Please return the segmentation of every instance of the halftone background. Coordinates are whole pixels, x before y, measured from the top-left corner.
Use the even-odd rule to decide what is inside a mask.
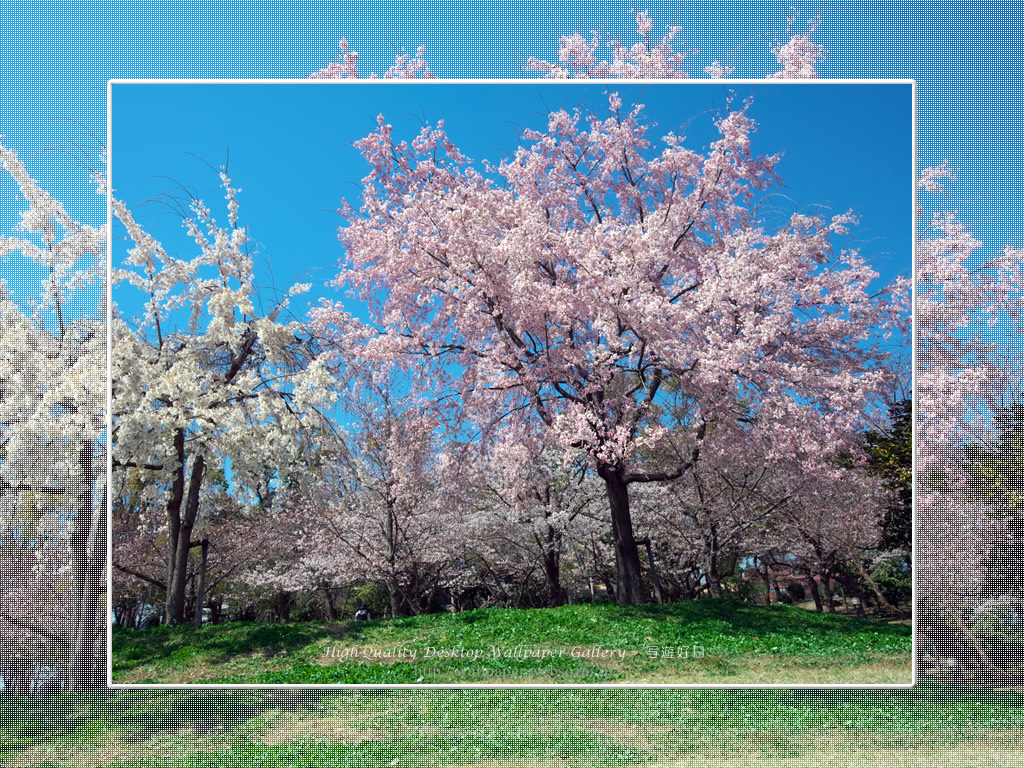
[[[98,683],[91,693],[15,700],[0,703],[0,760],[17,765],[473,765],[478,766],[635,765],[1019,764],[1020,708],[1012,689],[977,688],[954,667],[910,692],[708,691],[397,691],[344,693],[311,691],[107,692]],[[449,3],[215,3],[0,4],[0,136],[25,164],[30,175],[63,204],[73,220],[99,228],[105,221],[104,200],[90,183],[90,169],[103,167],[108,77],[304,77],[334,60],[341,37],[360,55],[359,74],[382,73],[398,54],[425,46],[430,69],[439,77],[520,77],[530,56],[557,62],[559,36],[575,33],[636,41],[635,10],[649,10],[656,40],[667,25],[680,25],[675,48],[687,54],[682,68],[697,77],[716,59],[739,77],[759,77],[779,70],[771,46],[786,41],[787,3],[480,3],[458,8]],[[923,196],[924,210],[954,210],[982,245],[971,257],[978,266],[1021,239],[1021,22],[1014,4],[840,3],[799,3],[793,31],[800,33],[817,13],[822,22],[811,38],[826,51],[818,76],[843,78],[915,78],[918,82],[918,154],[921,168],[949,161],[957,181],[946,183],[947,194]],[[1,551],[0,661],[12,671],[67,654],[59,589],[27,604],[5,604],[34,573],[23,552]],[[929,587],[918,592],[923,615],[938,617],[970,589],[963,566],[975,517],[960,496],[948,492],[920,516],[918,566],[931,573]],[[0,277],[13,304],[24,309],[48,275],[15,253],[0,257]],[[101,320],[102,286],[79,289],[64,309],[84,325]],[[10,235],[23,207],[13,180],[0,177],[0,236]],[[973,329],[1006,350],[1007,367],[1021,358],[1007,327]],[[57,528],[77,512],[70,504],[58,515]],[[89,385],[102,392],[104,381],[97,373]],[[244,104],[224,104],[225,111],[251,109]],[[969,432],[969,408],[959,426]]]

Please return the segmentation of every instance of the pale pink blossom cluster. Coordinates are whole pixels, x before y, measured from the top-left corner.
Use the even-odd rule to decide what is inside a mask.
[[[416,55],[400,54],[396,55],[394,64],[380,76],[384,79],[406,79],[421,78],[430,79],[434,77],[430,70],[425,58],[426,50],[425,46],[419,46]],[[326,67],[310,75],[310,79],[346,79],[359,77],[357,66],[359,53],[349,50],[349,42],[343,38],[339,42],[340,53],[337,61],[329,63]],[[377,77],[376,73],[371,73],[368,77],[373,78]]]
[[[830,410],[835,438],[855,426],[863,399],[878,388],[885,373],[871,367],[865,345],[870,334],[907,322],[894,302],[871,301],[868,287],[876,275],[853,250],[832,254],[832,238],[846,231],[852,219],[797,216],[773,233],[748,217],[751,197],[773,182],[774,159],[750,154],[751,121],[741,109],[719,120],[720,137],[703,157],[672,140],[653,159],[644,159],[650,146],[639,111],[623,116],[613,96],[610,117],[582,126],[579,114],[552,113],[547,131],[526,133],[528,144],[500,166],[501,185],[481,176],[448,141],[441,126],[424,129],[415,141],[394,143],[388,124],[358,144],[371,166],[362,211],[346,210],[349,223],[341,232],[350,265],[337,277],[370,303],[377,332],[362,331],[363,355],[382,361],[400,351],[423,357],[433,375],[445,376],[451,360],[474,382],[461,389],[482,414],[496,412],[490,392],[513,393],[537,404],[534,412],[553,427],[566,447],[584,444],[601,463],[621,464],[631,456],[648,401],[644,385],[612,399],[617,377],[631,370],[642,379],[655,375],[678,376],[701,398],[710,419],[741,383],[791,405],[770,422],[796,434]],[[318,329],[350,322],[330,303],[313,312]],[[831,363],[822,365],[822,349],[830,350]],[[592,397],[600,393],[602,408],[594,410]],[[815,409],[797,404],[810,398]]]
[[[630,44],[595,33],[589,39],[578,33],[560,37],[557,64],[530,55],[524,69],[555,79],[590,78],[685,78],[690,76],[684,67],[685,53],[677,48],[676,39],[683,28],[677,25],[669,25],[661,39],[656,42],[652,39],[653,22],[647,10],[635,14],[636,41]],[[811,20],[806,31],[799,33],[792,31],[796,18],[795,11],[787,17],[786,42],[774,45],[771,50],[781,69],[767,76],[775,78],[817,78],[816,65],[825,59],[824,48],[809,39],[821,23],[820,15]],[[340,42],[341,53],[336,60],[308,77],[315,79],[343,79],[360,77],[357,67],[359,54],[349,49],[349,42],[343,38]],[[433,78],[427,63],[425,46],[420,46],[415,57],[404,54],[397,55],[394,65],[381,74],[385,78]],[[702,71],[709,78],[729,77],[736,69],[716,60]],[[610,59],[603,58],[597,54],[601,48],[608,48]],[[375,78],[378,74],[370,73],[368,77]]]
[[[917,252],[917,290],[916,307],[918,327],[918,409],[921,470],[938,469],[956,474],[955,461],[948,456],[966,441],[978,440],[986,420],[985,413],[998,406],[1010,383],[993,339],[985,332],[997,323],[1016,324],[1020,297],[1022,252],[1008,246],[981,265],[976,258],[982,244],[965,229],[955,212],[937,211],[927,217],[919,207],[920,228]],[[922,171],[918,185],[922,192],[940,194],[945,191],[940,179],[953,177],[946,163]]]
[[[465,538],[457,501],[460,489],[446,476],[453,469],[442,460],[437,416],[431,409],[402,399],[393,386],[382,390],[365,371],[358,371],[351,385],[348,409],[353,419],[344,432],[344,440],[333,450],[323,452],[315,467],[281,497],[280,504],[264,521],[280,534],[263,556],[249,563],[241,578],[250,585],[288,591],[325,590],[325,596],[359,581],[375,582],[386,587],[394,615],[427,611],[431,592],[440,584],[446,584]]]
[[[806,32],[794,33],[792,28],[797,16],[793,13],[787,19],[787,34],[789,38],[786,43],[772,47],[781,70],[768,76],[772,78],[800,79],[817,78],[816,65],[825,58],[823,46],[811,42],[810,37],[820,25],[820,16],[815,17],[810,23]]]
[[[608,41],[607,46],[611,53],[611,61],[599,60],[595,54],[600,44],[599,38],[595,36],[588,42],[579,34],[561,38],[558,60],[560,64],[554,64],[532,57],[527,60],[526,71],[540,72],[551,78],[601,78],[610,77],[633,78],[686,77],[682,65],[685,55],[675,50],[673,41],[682,29],[678,26],[669,26],[661,40],[652,44],[651,33],[654,24],[646,10],[636,13],[637,42],[628,46],[617,40]]]

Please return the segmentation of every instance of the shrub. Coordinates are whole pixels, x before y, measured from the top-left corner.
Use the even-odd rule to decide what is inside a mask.
[[[353,586],[349,594],[346,607],[344,600],[339,601],[338,607],[339,613],[344,609],[346,615],[340,615],[340,619],[352,619],[360,604],[365,603],[373,619],[384,617],[390,615],[390,598],[386,588],[382,585],[372,582],[364,582]]]
[[[905,556],[899,553],[884,557],[876,562],[872,568],[871,575],[873,580],[887,600],[894,605],[910,602],[912,595],[912,588],[913,584],[911,568]]]
[[[807,595],[804,585],[797,581],[790,581],[784,590],[792,597],[793,601],[803,601]]]

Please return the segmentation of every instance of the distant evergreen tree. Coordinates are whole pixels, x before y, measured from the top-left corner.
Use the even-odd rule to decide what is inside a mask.
[[[1016,402],[996,411],[994,418],[996,437],[993,446],[973,445],[967,449],[970,470],[975,479],[971,489],[976,502],[982,503],[998,526],[997,533],[991,537],[992,545],[985,562],[985,583],[984,594],[988,597],[1024,594],[1024,568],[1021,561],[1024,556],[1024,402]]]
[[[912,537],[913,503],[912,486],[913,482],[912,469],[913,446],[912,439],[913,412],[911,399],[907,398],[893,404],[890,408],[890,428],[885,431],[869,431],[866,436],[867,451],[870,457],[869,471],[884,478],[886,486],[894,493],[893,500],[884,513],[879,549],[884,550],[901,550],[910,553]]]

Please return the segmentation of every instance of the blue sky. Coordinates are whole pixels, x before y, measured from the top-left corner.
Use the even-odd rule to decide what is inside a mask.
[[[130,0],[27,4],[0,0],[0,135],[27,163],[30,171],[80,219],[98,225],[104,221],[104,201],[93,192],[88,174],[106,140],[106,80],[115,77],[304,77],[334,59],[342,36],[360,53],[360,72],[381,72],[401,49],[411,52],[424,43],[432,70],[443,77],[520,77],[529,55],[555,60],[560,35],[597,32],[634,43],[636,8],[649,9],[656,38],[669,23],[682,26],[676,46],[687,53],[687,69],[697,76],[714,58],[736,68],[736,77],[760,77],[777,69],[770,47],[785,38],[786,18],[792,6],[797,16],[794,29],[801,32],[816,13],[823,17],[812,39],[826,48],[826,60],[817,66],[822,78],[911,77],[918,81],[919,165],[934,165],[949,159],[958,177],[947,200],[927,199],[924,207],[953,207],[984,243],[979,260],[1008,244],[1024,243],[1021,178],[1024,173],[1024,143],[1017,109],[1024,95],[1024,63],[1012,54],[1020,40],[1022,20],[1015,3],[987,2],[981,12],[968,5],[900,0],[841,3],[721,0],[698,4],[660,1],[639,4],[612,0],[560,2],[514,0],[460,4],[433,1],[359,0],[343,4],[227,0],[199,5],[176,0],[143,6]],[[16,286],[27,278],[13,260],[0,258],[0,276]],[[0,201],[12,192],[10,182],[0,174]],[[0,224],[5,230],[11,222],[4,210]]]
[[[520,84],[116,84],[112,86],[111,179],[115,194],[129,205],[142,225],[182,256],[194,255],[194,248],[167,207],[152,201],[185,185],[205,200],[216,216],[226,220],[218,177],[207,164],[218,168],[226,162],[235,187],[240,187],[241,218],[273,272],[273,284],[282,291],[298,280],[315,284],[310,297],[339,295],[323,286],[335,273],[342,250],[335,237],[342,218],[336,213],[343,196],[358,208],[366,163],[352,143],[375,129],[378,113],[394,126],[396,139],[415,137],[422,123],[444,119],[449,136],[471,159],[497,161],[514,153],[522,128],[543,128],[549,110],[578,106],[606,115],[609,90],[620,93],[625,105],[644,103],[646,117],[657,124],[652,138],[672,131],[685,137],[690,148],[704,147],[717,136],[712,122],[734,92],[736,105],[752,94],[751,115],[761,125],[753,140],[754,152],[784,155],[776,169],[785,183],[774,202],[785,211],[814,212],[820,204],[834,214],[852,208],[861,217],[855,243],[887,281],[897,274],[909,275],[912,222],[912,102],[910,85],[743,84],[547,84],[535,82]],[[133,288],[115,289],[114,299],[123,310],[130,311]],[[114,262],[124,255],[124,244],[115,239]]]

